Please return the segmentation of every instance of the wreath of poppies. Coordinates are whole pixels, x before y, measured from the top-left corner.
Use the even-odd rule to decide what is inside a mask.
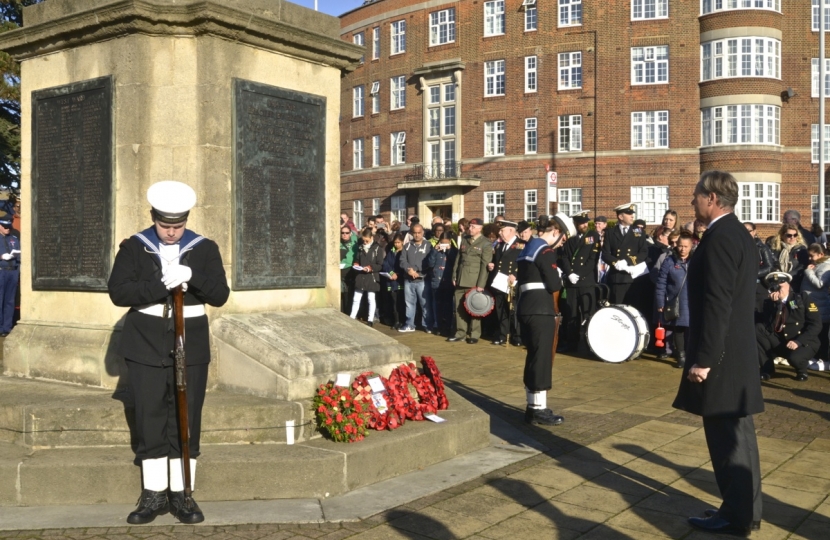
[[[417,421],[424,420],[424,414],[437,413],[437,400],[434,387],[428,377],[418,374],[414,363],[401,365],[390,373],[388,390],[391,400],[391,407],[402,417]]]
[[[364,439],[367,432],[368,416],[367,410],[361,401],[353,398],[348,388],[338,387],[331,383],[320,386],[313,400],[313,406],[316,414],[318,426],[329,434],[334,441],[341,442],[355,442]]]
[[[368,411],[369,415],[368,422],[368,427],[380,431],[387,429],[393,430],[399,427],[404,423],[404,419],[400,418],[397,413],[391,406],[387,407],[386,411],[382,412],[377,408],[372,398],[373,391],[367,380],[376,377],[380,377],[382,383],[387,390],[387,399],[389,384],[387,379],[372,372],[365,372],[355,378],[352,387],[355,394],[355,399],[360,401]]]
[[[421,359],[424,375],[430,380],[435,393],[437,410],[444,410],[448,408],[449,404],[444,385],[441,375],[433,358],[426,356],[422,356]]]

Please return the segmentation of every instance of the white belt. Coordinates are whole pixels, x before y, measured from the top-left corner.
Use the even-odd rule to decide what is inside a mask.
[[[520,286],[520,292],[525,292],[529,290],[545,289],[545,284],[540,282],[534,282],[532,283],[527,283]]]
[[[165,304],[152,304],[135,308],[138,311],[145,314],[158,317],[164,317],[164,312]],[[183,314],[184,318],[189,318],[202,316],[206,315],[206,312],[204,304],[200,304],[196,305],[187,305],[183,306]],[[171,312],[168,316],[172,316]]]

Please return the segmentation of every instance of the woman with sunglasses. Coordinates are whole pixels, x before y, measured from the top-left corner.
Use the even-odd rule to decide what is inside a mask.
[[[779,266],[779,271],[789,273],[792,277],[791,286],[796,292],[800,291],[800,286],[803,279],[804,269],[809,263],[807,248],[799,230],[794,225],[784,224],[774,238],[771,247]]]

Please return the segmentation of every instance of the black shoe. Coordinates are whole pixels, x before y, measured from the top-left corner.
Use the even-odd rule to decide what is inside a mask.
[[[470,344],[474,344],[478,343],[479,340],[476,338],[467,338],[466,343]]]
[[[374,323],[370,321],[366,323],[368,325],[366,326],[373,327],[374,325]]]
[[[804,373],[798,373],[795,377],[795,381],[802,382],[807,381],[809,377],[808,378],[808,374]]]
[[[185,498],[184,491],[178,492],[170,492],[169,497],[170,511],[172,515],[182,523],[189,524],[194,524],[203,522],[205,518],[201,510],[198,505],[192,497],[188,499]]]
[[[668,359],[669,355],[664,351],[661,351],[657,353],[656,358],[658,360],[663,360]]]
[[[561,425],[564,421],[564,417],[556,415],[549,409],[536,409],[528,406],[525,412],[525,422],[534,425]]]
[[[463,337],[452,336],[448,338],[447,337],[446,341],[451,342],[456,342],[461,341],[465,338]]]
[[[138,508],[129,514],[127,521],[130,524],[144,524],[151,523],[157,516],[165,514],[169,511],[167,493],[163,491],[160,492],[144,489],[138,501]]]
[[[704,516],[708,518],[718,515],[718,509],[711,508],[713,509],[708,509],[704,511]],[[750,526],[751,531],[756,531],[760,530],[761,526],[761,521],[753,521]]]
[[[760,380],[763,381],[769,381],[771,378],[770,374],[765,372],[762,372],[760,375]]]
[[[565,353],[569,351],[570,351],[570,347],[566,344],[565,344],[558,346],[556,352],[559,353]]]
[[[511,340],[512,345],[516,346],[517,347],[522,347],[523,345],[522,341],[519,339],[515,339],[517,340]]]
[[[0,337],[4,338],[8,336],[10,334],[8,333],[0,333]]]
[[[685,367],[685,359],[681,358],[678,358],[676,361],[675,367],[681,369]]]
[[[506,342],[506,341],[501,339],[497,339],[497,340],[492,341],[492,345],[495,345],[500,346],[505,344]]]
[[[698,517],[692,517],[688,518],[689,524],[696,529],[715,534],[725,534],[742,537],[749,537],[751,531],[751,527],[740,527],[732,524],[724,519],[721,518],[717,515],[708,518]]]
[[[399,323],[395,323],[392,327],[393,330],[399,330],[401,328],[401,324]]]

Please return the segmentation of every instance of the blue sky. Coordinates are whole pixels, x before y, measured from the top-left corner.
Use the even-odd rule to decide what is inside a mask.
[[[363,4],[363,0],[318,0],[318,5],[319,11],[327,13],[331,15],[338,16]],[[289,0],[294,3],[314,9],[314,0]]]

